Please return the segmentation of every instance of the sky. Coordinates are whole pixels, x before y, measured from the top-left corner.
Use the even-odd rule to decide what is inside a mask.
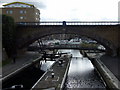
[[[24,2],[28,3],[33,4],[40,10],[40,15],[41,21],[118,21],[118,3],[120,0],[1,0],[0,2],[0,6],[4,5],[2,4],[10,3],[15,1]]]

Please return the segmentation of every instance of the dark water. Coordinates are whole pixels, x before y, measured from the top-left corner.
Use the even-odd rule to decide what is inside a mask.
[[[105,90],[105,87],[102,81],[96,72],[93,65],[92,64],[90,60],[87,59],[89,58],[85,58],[80,54],[79,50],[67,50],[63,52],[68,52],[73,55],[73,57],[71,61],[69,70],[68,75],[68,77],[65,84],[65,90],[75,90],[73,89],[77,90],[75,89],[82,90],[80,89],[84,90],[83,89],[87,90],[85,89],[92,90],[90,89],[95,90],[101,89],[99,90]]]
[[[29,90],[34,84],[44,73],[44,71],[43,71],[38,68],[32,67],[30,67],[26,69],[25,70],[20,72],[20,73],[17,74],[13,77],[6,81],[7,82],[2,83],[2,88],[5,89],[5,90],[10,88],[14,85],[23,85],[24,89],[23,87],[24,90]]]
[[[29,67],[17,74],[13,77],[6,81],[7,82],[2,83],[2,86],[3,90],[8,90],[14,85],[23,85],[24,89],[23,87],[23,90],[30,90],[32,87],[37,81],[44,73],[46,70],[50,68],[50,66],[55,62],[53,61],[48,61],[46,62],[44,61],[39,62],[42,64],[40,68],[37,68],[33,66]]]

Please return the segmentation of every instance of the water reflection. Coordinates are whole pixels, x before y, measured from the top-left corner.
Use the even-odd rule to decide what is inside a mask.
[[[89,61],[91,60],[78,58],[76,59],[77,58],[72,58],[69,70],[68,74],[70,75],[76,73],[81,75],[92,70],[94,70],[94,68],[91,62]]]
[[[67,54],[71,53],[71,50],[67,49],[59,49],[58,52],[63,53],[69,53]]]
[[[92,65],[91,61],[86,58],[83,58],[79,51],[80,50],[71,50],[71,52],[70,52],[73,56],[73,58],[72,58],[68,74],[68,76],[66,84],[66,89],[81,88],[102,88],[104,89],[105,87],[101,80],[98,76],[94,69],[93,65]]]
[[[50,67],[55,61],[45,61],[47,62],[43,61],[40,61],[41,66],[40,69],[44,71],[47,71]]]

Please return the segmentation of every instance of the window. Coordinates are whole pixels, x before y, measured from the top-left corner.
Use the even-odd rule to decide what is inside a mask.
[[[26,11],[23,12],[26,13]]]
[[[22,10],[20,10],[20,14],[23,14],[24,11]]]
[[[26,13],[26,11],[24,10],[20,10],[20,14]]]
[[[22,17],[21,15],[20,19],[24,19],[23,15]]]
[[[41,20],[39,19],[41,18],[36,18],[37,21]]]
[[[6,11],[7,15],[9,12],[10,11]]]
[[[11,10],[8,12],[11,14],[14,12]]]
[[[24,18],[25,19],[26,19],[25,15]]]

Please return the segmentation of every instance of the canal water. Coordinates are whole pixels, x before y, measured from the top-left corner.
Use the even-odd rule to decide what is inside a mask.
[[[2,83],[2,90],[11,90],[11,87],[15,85],[23,85],[23,89],[21,90],[30,90],[30,89],[36,82],[44,73],[45,72],[39,69],[40,68],[36,68],[32,66],[30,67],[29,67],[22,71],[18,73],[13,77],[7,80],[6,82]],[[12,90],[14,90],[13,88]],[[16,88],[15,90],[17,90]]]
[[[84,89],[87,90],[85,89],[90,90],[106,90],[105,87],[105,86],[95,70],[95,69],[91,62],[88,58],[85,58],[81,55],[79,50],[65,50],[60,52],[67,52],[71,54],[73,55],[71,56],[73,56],[71,61],[70,66],[68,73],[68,75],[65,85],[65,90],[75,90],[73,89],[82,90]]]
[[[65,86],[65,90],[77,90],[75,89],[79,90],[83,89],[87,90],[85,89],[91,90],[90,88],[94,89],[95,90],[97,89],[102,90],[106,90],[104,85],[102,81],[96,72],[94,67],[90,61],[86,58],[85,58],[80,54],[79,50],[58,50],[58,52],[61,52],[71,54],[73,55],[73,57],[71,61],[69,70],[67,79],[66,80]],[[8,90],[12,87],[10,86],[16,85],[20,85],[20,84],[24,86],[23,90],[30,90],[30,89],[37,81],[43,74],[46,70],[50,68],[50,67],[54,62],[55,61],[50,61],[44,62],[46,61],[42,61],[40,62],[41,66],[40,68],[36,68],[32,66],[32,67],[27,68],[23,71],[19,73],[15,76],[7,81],[2,85],[4,90]]]
[[[11,87],[15,85],[23,85],[23,89],[21,90],[30,90],[32,87],[37,81],[45,72],[46,70],[50,68],[50,66],[55,62],[53,61],[45,61],[47,62],[43,61],[40,61],[41,67],[39,68],[37,68],[33,66],[29,67],[15,75],[15,76],[7,80],[6,82],[2,83],[2,90],[11,90]],[[14,90],[13,88],[12,90]],[[16,88],[15,90],[17,90]]]
[[[55,61],[48,61],[42,60],[44,61],[40,61],[41,66],[40,69],[40,70],[45,71],[47,71]]]

